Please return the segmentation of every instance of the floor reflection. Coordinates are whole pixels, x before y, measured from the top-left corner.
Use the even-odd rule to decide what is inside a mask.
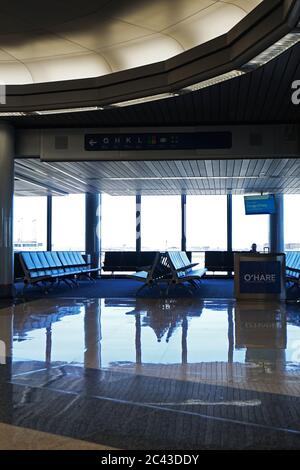
[[[298,448],[300,436],[300,380],[300,336],[299,307],[282,304],[185,299],[43,299],[0,309],[0,421],[14,425],[124,448],[240,448],[278,446]]]
[[[0,322],[0,337],[2,354],[11,358],[14,372],[19,374],[21,370],[30,370],[30,362],[38,367],[70,363],[94,369],[114,367],[128,367],[132,365],[183,365],[223,363],[230,364],[243,364],[269,371],[298,370],[299,366],[300,329],[299,312],[284,304],[218,302],[187,299],[134,299],[127,300],[107,299],[75,300],[38,300],[1,309]]]

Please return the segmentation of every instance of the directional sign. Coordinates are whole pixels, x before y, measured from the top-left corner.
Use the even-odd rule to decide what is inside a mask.
[[[231,132],[208,132],[186,133],[153,133],[113,134],[109,133],[95,134],[85,134],[85,150],[88,151],[139,150],[172,150],[195,149],[227,149],[232,147],[232,136]]]

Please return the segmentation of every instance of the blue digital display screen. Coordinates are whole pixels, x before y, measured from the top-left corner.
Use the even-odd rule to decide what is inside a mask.
[[[252,196],[244,196],[245,210],[246,215],[263,214],[273,214],[276,212],[275,201],[274,195],[270,195]]]

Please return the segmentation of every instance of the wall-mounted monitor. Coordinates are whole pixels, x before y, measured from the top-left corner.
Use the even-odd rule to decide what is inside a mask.
[[[245,211],[246,215],[263,214],[274,214],[276,211],[275,198],[273,194],[269,194],[267,195],[245,196],[244,197]]]

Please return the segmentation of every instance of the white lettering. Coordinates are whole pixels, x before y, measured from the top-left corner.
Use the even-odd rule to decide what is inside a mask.
[[[6,345],[4,341],[0,340],[0,364],[4,365],[5,363],[6,365]]]
[[[276,282],[276,275],[274,274],[267,274],[261,273],[258,273],[254,274],[245,274],[244,276],[244,280],[247,282]]]
[[[1,104],[5,105],[6,103],[6,86],[4,82],[0,81],[0,104],[3,105]]]
[[[110,142],[109,138],[108,137],[104,137],[103,139],[103,143],[105,144],[109,144]]]
[[[292,84],[292,89],[295,90],[292,94],[291,100],[292,98],[292,103],[295,105],[299,105],[300,103],[300,80],[295,80]]]
[[[109,453],[108,457],[102,457],[101,460],[101,464],[106,465],[125,465],[129,467],[130,468],[134,465],[136,457],[125,457],[119,456],[121,457],[115,457],[110,454]]]

